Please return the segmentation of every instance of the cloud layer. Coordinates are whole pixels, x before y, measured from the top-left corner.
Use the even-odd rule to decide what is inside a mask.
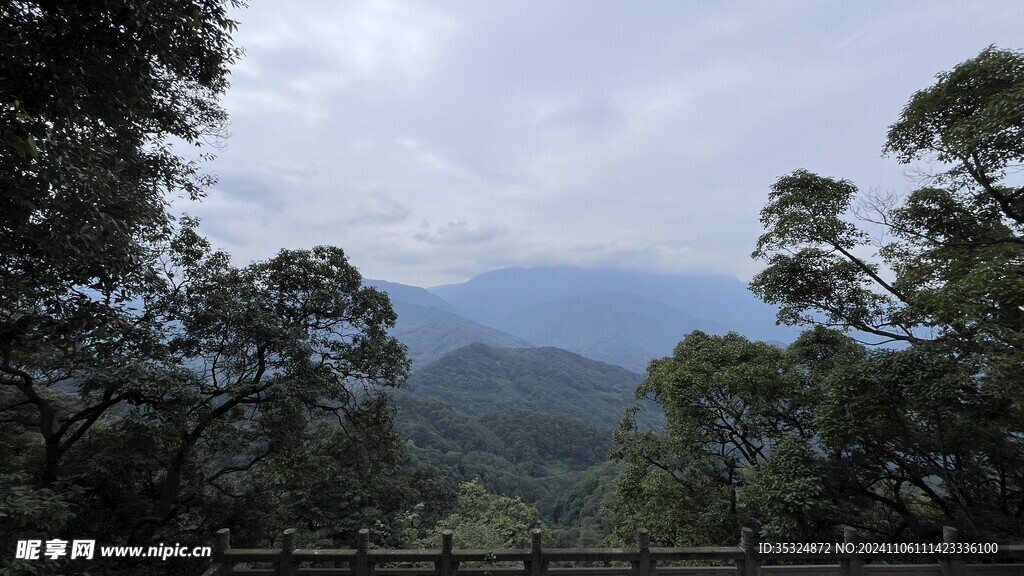
[[[232,121],[227,149],[208,167],[221,181],[202,204],[178,206],[202,218],[205,232],[241,262],[270,256],[280,248],[340,245],[366,276],[419,285],[461,281],[476,273],[507,265],[567,264],[613,266],[675,272],[724,273],[747,279],[759,266],[748,258],[759,232],[758,213],[775,178],[800,167],[852,180],[863,188],[902,193],[910,188],[902,166],[879,156],[886,130],[913,92],[931,84],[935,75],[991,45],[1023,49],[1024,7],[1014,2],[744,2],[734,3],[570,1],[562,2],[414,2],[382,0],[344,3],[321,1],[258,3],[235,14],[241,25],[235,41],[248,52],[232,73],[232,87],[224,102]]]

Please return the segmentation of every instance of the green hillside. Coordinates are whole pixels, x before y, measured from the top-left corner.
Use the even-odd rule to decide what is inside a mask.
[[[447,354],[438,360],[415,372],[409,380],[406,390],[415,397],[439,400],[468,415],[478,415],[512,409],[574,416],[589,424],[608,429],[618,425],[626,408],[634,403],[634,393],[643,375],[622,368],[586,358],[559,348],[532,348],[522,349],[496,348],[481,344],[473,344]],[[660,421],[658,411],[646,407],[638,417],[641,424],[652,425]]]
[[[395,421],[413,465],[429,467],[453,484],[477,479],[492,493],[519,497],[535,508],[556,528],[558,541],[568,545],[597,544],[608,531],[602,528],[603,517],[601,508],[608,495],[618,468],[607,460],[612,446],[611,431],[591,426],[574,417],[516,410],[507,410],[468,417],[440,401],[416,398],[404,392],[395,393],[397,411]]]

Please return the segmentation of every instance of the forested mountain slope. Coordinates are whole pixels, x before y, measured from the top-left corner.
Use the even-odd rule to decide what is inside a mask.
[[[607,364],[556,348],[497,348],[481,344],[474,344],[449,353],[412,374],[405,389],[413,396],[439,400],[468,415],[478,415],[510,409],[515,409],[574,416],[590,424],[605,428],[617,427],[626,408],[634,403],[634,393],[643,376],[620,367]],[[651,405],[640,412],[639,423],[650,425],[659,421],[659,413]]]
[[[566,545],[596,545],[608,531],[601,508],[612,489],[618,468],[607,460],[612,444],[611,431],[586,424],[576,417],[518,410],[507,410],[468,417],[440,401],[414,397],[403,391],[394,395],[397,409],[395,421],[413,464],[431,468],[454,484],[477,479],[492,493],[519,497],[536,508],[549,523],[557,528],[556,541]]]

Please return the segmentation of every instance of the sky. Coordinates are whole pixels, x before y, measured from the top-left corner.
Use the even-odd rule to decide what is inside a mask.
[[[749,256],[761,231],[759,213],[775,180],[799,168],[852,181],[864,191],[904,194],[914,189],[917,170],[881,156],[886,133],[914,91],[929,87],[937,74],[991,46],[1024,50],[1024,2],[863,1],[839,2],[553,1],[251,0],[251,6],[233,12],[240,26],[234,41],[247,53],[231,70],[231,87],[222,102],[231,117],[226,147],[204,168],[220,180],[199,205],[179,202],[177,208],[202,219],[201,230],[240,264],[273,256],[278,250],[340,245],[363,276],[425,287],[463,281],[479,273],[510,266],[571,265],[678,273],[727,274],[746,281],[763,266]]]

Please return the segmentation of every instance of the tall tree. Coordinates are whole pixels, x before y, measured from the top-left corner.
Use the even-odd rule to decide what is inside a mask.
[[[55,471],[58,486],[74,484],[80,492],[73,502],[77,516],[63,528],[93,535],[100,541],[142,545],[155,538],[202,542],[218,527],[234,527],[241,537],[267,542],[274,527],[302,526],[317,540],[337,544],[351,539],[360,524],[388,526],[401,510],[422,499],[407,470],[385,391],[403,383],[409,370],[403,346],[386,332],[396,319],[386,294],[361,286],[362,278],[338,247],[283,251],[274,258],[237,268],[195,231],[195,221],[187,219],[161,256],[157,278],[138,303],[139,316],[148,318],[150,344],[130,365],[105,364],[94,371],[60,373],[47,397],[56,406],[90,411],[89,428],[72,428]],[[38,453],[31,447],[11,464],[27,469],[48,465],[44,436]],[[117,409],[86,407],[96,393],[123,399]],[[22,440],[42,435],[35,423],[26,420],[15,431]]]
[[[831,379],[838,402],[825,412],[830,426],[845,422],[845,432],[827,435],[825,441],[851,458],[869,458],[895,476],[890,481],[906,486],[977,537],[1019,530],[1024,511],[1024,345],[1024,191],[1017,175],[1024,159],[1024,53],[990,48],[937,77],[936,85],[916,93],[890,128],[884,150],[902,163],[928,161],[934,172],[926,185],[903,198],[860,195],[854,184],[800,170],[778,180],[761,215],[765,229],[753,256],[767,260],[766,268],[752,280],[751,288],[766,301],[780,306],[779,320],[791,324],[822,324],[852,329],[909,345],[909,350],[872,353],[869,361]],[[848,217],[853,212],[892,240],[880,246],[872,245],[867,228]],[[869,390],[885,395],[885,401],[853,397]],[[877,415],[888,414],[883,426]]]
[[[654,540],[667,545],[718,545],[734,541],[741,525],[759,524],[769,536],[799,540],[823,536],[839,524],[838,509],[851,510],[850,502],[836,503],[834,496],[842,491],[842,479],[813,448],[820,437],[814,419],[818,391],[816,375],[826,372],[839,359],[856,358],[864,352],[848,339],[829,331],[808,332],[787,350],[761,342],[753,342],[736,333],[714,337],[697,331],[686,336],[670,357],[654,360],[636,395],[651,397],[665,408],[667,425],[664,430],[639,430],[629,413],[615,436],[618,446],[612,455],[628,465],[619,479],[613,510],[617,518],[615,536],[621,545],[629,542],[639,527],[646,527]]]
[[[617,456],[626,462],[616,502],[617,534],[625,540],[641,524],[666,543],[734,542],[736,526],[749,522],[771,536],[796,540],[838,530],[838,523],[851,524],[881,540],[935,540],[944,524],[958,525],[966,536],[983,540],[1024,537],[1024,361],[1024,189],[1018,177],[1024,154],[1024,53],[989,48],[938,77],[936,85],[915,94],[889,132],[885,150],[900,162],[933,161],[929,182],[903,199],[861,195],[853,183],[798,170],[777,180],[760,217],[765,228],[753,255],[768,262],[750,286],[763,300],[780,307],[779,322],[815,326],[785,350],[731,336],[688,335],[671,357],[653,362],[638,394],[651,394],[665,407],[668,425],[664,433],[638,431],[627,416],[617,436]],[[898,342],[896,349],[866,349],[831,327],[873,337],[875,342]],[[889,242],[874,246],[871,233],[882,229]]]
[[[167,200],[173,193],[198,198],[211,180],[200,172],[197,162],[177,153],[172,142],[201,146],[221,133],[226,117],[217,100],[227,86],[228,67],[240,54],[229,38],[235,27],[226,10],[239,2],[184,0],[158,3],[125,0],[106,2],[9,2],[0,7],[0,188],[3,192],[0,209],[0,409],[1,419],[39,428],[45,452],[35,478],[41,486],[55,483],[59,461],[108,408],[139,397],[121,386],[129,371],[146,372],[154,367],[136,359],[153,356],[152,318],[132,312],[130,305],[152,282],[154,249],[171,234]],[[86,382],[80,402],[67,404],[50,392],[61,381]]]
[[[342,541],[347,524],[340,514],[358,509],[366,519],[385,524],[432,480],[406,472],[384,391],[403,382],[408,370],[402,346],[386,334],[395,317],[386,295],[362,287],[360,275],[337,247],[282,252],[275,258],[238,268],[199,235],[192,219],[174,223],[166,207],[172,195],[200,198],[212,179],[201,172],[198,159],[181,154],[179,146],[199,146],[201,153],[220,142],[226,117],[217,100],[227,87],[228,68],[240,54],[230,41],[235,25],[227,11],[241,2],[194,0],[162,2],[115,1],[9,2],[0,6],[0,303],[0,442],[5,488],[0,514],[19,519],[19,526],[0,525],[0,539],[59,536],[60,527],[113,544],[160,537],[207,541],[212,530],[227,525],[258,535],[257,523],[305,521],[327,541]],[[350,504],[322,517],[302,517],[350,495]],[[382,490],[377,482],[383,474],[395,479]]]
[[[397,438],[392,432],[383,389],[401,385],[409,372],[403,346],[385,332],[396,320],[387,295],[361,285],[361,276],[338,247],[318,247],[308,251],[281,251],[275,258],[235,269],[225,253],[211,251],[207,242],[188,225],[176,237],[166,263],[168,280],[161,291],[146,295],[145,308],[168,330],[167,351],[184,377],[164,385],[147,382],[149,398],[139,413],[156,433],[152,439],[162,457],[155,464],[163,474],[151,497],[154,503],[149,516],[140,520],[140,524],[165,524],[197,488],[216,487],[229,474],[247,471],[276,451],[300,452],[312,415],[328,415],[350,444],[349,457],[377,443],[380,455],[396,452]]]
[[[3,526],[0,537],[22,536],[34,529],[50,530],[77,510],[66,501],[81,495],[66,484],[80,479],[61,475],[62,462],[112,408],[146,400],[138,381],[160,382],[174,374],[160,348],[160,332],[152,317],[132,309],[139,295],[152,287],[154,252],[171,234],[167,202],[172,194],[198,198],[211,179],[201,172],[198,162],[177,154],[172,142],[208,149],[221,134],[226,117],[217,100],[227,87],[227,70],[239,55],[229,36],[235,27],[227,8],[240,2],[178,0],[158,3],[129,0],[99,1],[9,1],[0,5],[0,450],[5,474],[3,480],[15,493],[48,495],[44,498],[4,499],[4,506],[16,506],[17,526]]]
[[[852,183],[799,170],[778,180],[762,213],[763,233],[753,256],[767,260],[767,267],[752,281],[752,289],[769,303],[781,305],[780,320],[789,323],[822,323],[853,328],[888,339],[914,343],[935,341],[992,359],[1021,353],[1024,287],[1021,270],[1024,247],[1024,189],[1014,176],[1024,160],[1024,54],[990,48],[939,77],[935,85],[914,95],[889,133],[884,150],[902,163],[929,159],[936,170],[929,185],[912,192],[901,203],[891,197],[866,197],[857,207],[858,190]],[[894,239],[878,248],[870,244],[868,232],[844,216],[855,210]]]

